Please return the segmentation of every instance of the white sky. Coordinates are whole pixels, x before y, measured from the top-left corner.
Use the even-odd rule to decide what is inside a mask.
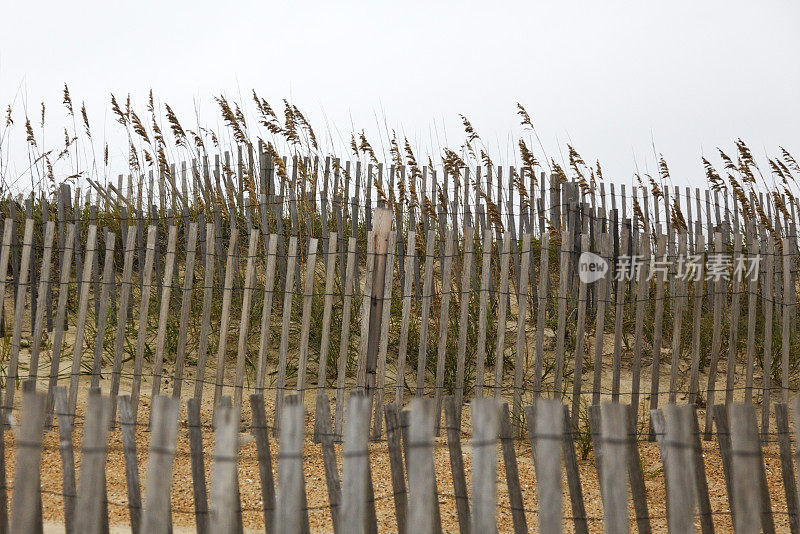
[[[520,129],[514,106],[519,100],[528,110],[549,155],[559,161],[568,141],[590,162],[600,158],[606,178],[629,183],[638,163],[640,171],[655,171],[652,143],[667,158],[675,183],[705,183],[700,154],[714,154],[717,145],[733,152],[732,141],[741,136],[757,156],[775,155],[780,144],[800,158],[797,126],[800,122],[800,3],[793,1],[679,1],[665,2],[589,1],[487,2],[367,2],[336,5],[331,2],[108,2],[6,2],[2,6],[4,24],[0,37],[0,106],[14,103],[17,120],[25,100],[30,114],[38,122],[40,101],[44,101],[59,144],[66,118],[60,95],[66,81],[76,102],[85,101],[97,136],[105,126],[114,164],[125,166],[127,148],[110,113],[109,92],[121,99],[129,92],[144,117],[147,92],[152,86],[159,101],[171,104],[186,127],[197,101],[205,118],[216,125],[218,113],[211,96],[221,93],[249,104],[252,87],[277,108],[286,97],[306,113],[320,135],[327,120],[348,140],[352,124],[378,144],[376,118],[405,135],[424,153],[441,145],[457,146],[464,140],[458,113],[466,114],[489,147],[495,162],[511,163]],[[13,154],[24,155],[23,128],[18,128]]]

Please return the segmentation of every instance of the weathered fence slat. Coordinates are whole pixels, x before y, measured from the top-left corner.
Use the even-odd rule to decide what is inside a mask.
[[[781,469],[790,527],[792,534],[797,534],[800,530],[800,517],[798,517],[798,503],[797,480],[795,477],[795,473],[789,429],[789,417],[787,404],[782,403],[776,403],[775,408],[776,426],[781,465]]]
[[[447,353],[447,335],[450,320],[449,311],[452,286],[452,266],[456,237],[453,231],[447,234],[441,277],[440,315],[439,320],[439,333],[437,345],[437,359],[434,394],[435,398],[435,432],[437,436],[440,434],[442,402],[444,386],[446,357]]]
[[[398,347],[396,384],[395,389],[395,403],[398,407],[402,407],[403,396],[403,392],[405,388],[406,368],[407,350],[409,331],[409,327],[412,298],[412,285],[415,277],[411,275],[414,263],[416,240],[416,232],[410,230],[407,237],[407,249],[405,257],[405,263],[404,270],[400,272],[408,273],[403,281],[403,290],[402,297],[403,301],[400,337]],[[399,264],[400,258],[397,259]]]
[[[670,532],[694,532],[694,509],[695,505],[693,448],[692,435],[693,426],[691,420],[694,415],[691,405],[678,406],[671,404],[664,407],[664,435],[661,445],[668,502],[668,513],[667,521]]]
[[[214,384],[214,414],[216,414],[216,409],[222,398],[223,392],[227,344],[229,333],[231,304],[234,278],[239,269],[236,259],[236,249],[238,237],[238,233],[236,229],[231,229],[225,269],[225,277],[223,289],[223,297],[219,328],[220,335],[217,350],[215,383]],[[216,424],[216,415],[212,415],[212,420]]]
[[[628,470],[627,465],[628,448],[627,440],[623,438],[627,431],[629,412],[629,405],[614,403],[603,403],[600,407],[600,430],[602,442],[602,470],[599,475],[602,491],[605,532],[614,533],[625,533],[629,532],[628,515],[627,483],[625,474]]]
[[[673,277],[669,277],[671,289],[674,282],[675,298],[673,312],[673,320],[669,395],[669,403],[675,403],[677,398],[678,377],[679,365],[681,354],[681,336],[684,307],[687,300],[687,283],[685,278],[679,278],[675,281]],[[686,232],[679,232],[678,237],[678,253],[682,258],[686,253]]]
[[[714,283],[713,306],[713,328],[711,350],[708,374],[708,384],[706,398],[708,407],[715,405],[716,383],[717,373],[722,340],[722,323],[723,303],[727,298],[727,286],[722,276],[718,276]],[[713,423],[711,410],[706,410],[705,419],[704,440],[710,440],[712,436],[712,427]],[[722,258],[723,253],[722,234],[718,231],[715,235],[715,242],[714,246],[716,258]]]
[[[335,232],[330,232],[328,240],[328,246],[326,256],[325,271],[326,279],[325,283],[324,304],[318,368],[317,385],[317,389],[321,391],[326,387],[327,381],[327,372],[330,349],[330,331],[333,302],[333,294],[336,269],[337,238]]]
[[[354,270],[356,247],[356,239],[351,237],[348,242],[348,248],[345,280],[343,282],[343,311],[339,353],[337,368],[336,399],[334,419],[334,432],[341,437],[344,413],[344,402],[347,364],[349,359],[349,350],[350,328],[354,287]]]
[[[535,407],[535,419],[532,423],[533,427],[532,445],[535,451],[534,462],[539,500],[539,531],[545,533],[559,533],[562,529],[561,513],[562,509],[562,492],[561,459],[564,428],[564,414],[561,402],[557,400],[537,399]]]
[[[725,406],[730,405],[733,401],[736,373],[735,369],[738,352],[738,342],[740,306],[740,301],[744,278],[744,274],[741,274],[741,280],[735,274],[732,280],[731,314],[729,327],[728,344],[728,352],[726,370],[726,385]],[[742,235],[737,232],[734,237],[734,247],[733,258],[737,261],[741,258],[742,244]]]
[[[148,231],[146,249],[146,256],[144,260],[144,272],[141,279],[141,291],[140,306],[133,380],[130,394],[132,407],[133,421],[137,419],[142,374],[144,364],[149,306],[152,285],[152,281],[157,232],[157,226],[150,225]],[[73,361],[73,375],[75,379],[75,398],[71,388],[71,408],[74,414],[75,405],[73,399],[77,399],[77,374],[80,364]],[[87,250],[87,261],[85,265],[90,266],[88,259],[94,250]],[[83,291],[88,291],[88,276]],[[91,269],[85,267],[85,273]]]
[[[576,533],[581,534],[588,534],[588,525],[582,488],[578,466],[574,440],[575,435],[575,430],[570,428],[571,419],[568,406],[563,405],[563,428],[565,429],[562,447],[566,474],[570,497],[573,520],[573,525]],[[528,424],[530,427],[535,417],[528,417]],[[531,413],[533,416],[533,410],[531,406]]]
[[[601,401],[602,367],[604,340],[606,307],[610,302],[610,284],[608,280],[612,274],[609,271],[609,275],[602,277],[598,283],[597,292],[597,301],[594,342],[594,359],[592,401],[592,406],[599,406]],[[600,235],[600,255],[605,259],[611,259],[610,240],[610,236],[607,232]]]
[[[755,406],[749,404],[734,404],[730,406],[731,442],[731,462],[733,481],[733,493],[735,510],[734,521],[734,528],[737,533],[758,532],[762,527],[764,532],[774,532],[774,526],[768,528],[772,521],[771,512],[765,513],[763,497],[759,499],[754,498],[753,490],[761,486],[759,471],[763,471],[756,418]],[[767,494],[767,506],[770,498]]]
[[[732,517],[735,522],[735,501],[733,493],[733,477],[731,463],[731,441],[730,428],[728,418],[728,406],[718,404],[712,407],[714,422],[718,431],[716,432],[725,481],[729,505]]]
[[[457,425],[460,429],[461,414],[464,395],[467,340],[470,323],[469,319],[472,269],[473,265],[474,231],[470,225],[464,228],[463,257],[460,286],[460,299],[459,324],[455,378],[454,404],[455,404]]]
[[[179,318],[178,340],[174,368],[173,390],[172,397],[181,398],[187,343],[187,333],[192,301],[192,291],[195,273],[195,264],[197,253],[197,243],[198,225],[193,222],[188,225],[188,234],[186,244],[186,256],[184,268],[184,281],[182,289],[180,319]]]
[[[330,401],[326,393],[320,392],[317,397],[315,416],[315,427],[317,434],[317,441],[321,443],[322,455],[328,493],[328,497],[334,533],[340,533],[340,511],[342,496],[341,482],[338,470],[334,442],[337,436],[333,431],[331,424]],[[390,442],[390,453],[391,451],[391,440]]]
[[[405,472],[403,462],[403,456],[401,440],[400,411],[396,403],[391,403],[384,406],[384,412],[386,423],[387,446],[388,450],[395,507],[395,515],[399,534],[406,534],[406,525],[408,502],[405,480]],[[406,280],[413,279],[409,275]],[[444,407],[447,411],[447,403]]]
[[[431,408],[427,399],[416,398],[411,401],[409,409],[410,415],[410,423],[408,431],[407,449],[408,483],[411,490],[409,498],[408,517],[408,532],[423,534],[432,534],[437,531],[433,504],[436,500],[434,479],[435,473],[433,458],[433,441],[434,425]]]
[[[216,423],[215,444],[213,460],[213,475],[211,479],[211,532],[228,533],[236,532],[238,523],[240,523],[240,512],[237,501],[238,492],[237,465],[239,441],[238,435],[240,407],[221,404],[216,407],[217,418]]]
[[[377,374],[374,394],[373,407],[372,439],[376,441],[380,439],[382,431],[382,415],[385,394],[386,378],[386,370],[389,336],[391,321],[391,304],[394,275],[394,267],[396,232],[389,232],[388,245],[386,254],[384,282],[381,298],[380,340],[378,349]],[[371,368],[371,363],[368,359],[368,373]],[[368,388],[370,378],[368,374]]]
[[[152,430],[147,467],[148,479],[142,523],[144,532],[166,534],[171,531],[172,522],[170,505],[173,463],[175,455],[178,427],[179,399],[160,395],[153,398],[151,425]]]
[[[526,232],[521,239],[523,239],[517,298],[518,315],[517,322],[517,336],[515,352],[513,392],[513,415],[512,424],[516,437],[522,434],[523,403],[522,399],[523,391],[524,370],[527,360],[527,321],[529,270],[531,259],[531,244],[532,236]]]
[[[128,309],[130,300],[133,263],[136,244],[136,235],[135,228],[131,227],[128,230],[125,242],[123,272],[119,303],[117,311],[117,329],[115,337],[114,354],[111,377],[110,398],[116,399],[119,392],[123,360],[123,353],[127,323]],[[113,427],[116,417],[116,403],[112,401],[111,423]]]
[[[211,315],[214,287],[214,279],[216,263],[213,244],[209,242],[214,230],[213,224],[209,223],[206,227],[206,241],[202,243],[204,250],[204,264],[203,301],[201,315],[201,329],[197,355],[197,364],[195,372],[194,398],[200,403],[202,396],[205,385],[205,376],[208,351]],[[257,388],[263,384],[257,378]],[[261,364],[257,370],[261,373]]]
[[[50,286],[51,269],[52,261],[53,241],[55,230],[54,223],[50,220],[46,225],[42,258],[39,276],[39,283],[38,294],[40,297],[36,300],[35,321],[33,328],[33,336],[31,348],[28,379],[38,380],[39,358],[42,342],[42,336],[45,324],[45,313],[50,311],[47,297]]]
[[[255,288],[255,262],[257,258],[259,235],[259,231],[255,228],[250,234],[247,254],[246,269],[239,327],[234,385],[234,396],[233,401],[236,406],[241,406],[244,387],[247,341],[249,330],[252,301]]]
[[[633,427],[638,421],[641,378],[641,363],[644,337],[643,332],[645,315],[650,304],[649,293],[650,289],[649,268],[650,251],[649,242],[649,237],[645,233],[638,242],[638,254],[643,264],[637,274],[635,298],[636,302],[635,311],[634,346],[631,381],[632,385],[631,399],[630,401],[632,413]]]
[[[160,394],[165,354],[165,347],[168,322],[170,314],[170,304],[173,276],[175,269],[177,234],[177,226],[171,225],[168,231],[168,242],[163,274],[162,294],[160,303],[159,320],[156,342],[156,347],[153,365],[153,379],[151,393],[151,400]],[[152,423],[152,411],[149,418]]]
[[[770,421],[771,385],[772,354],[773,310],[774,296],[773,292],[774,282],[774,261],[775,249],[772,235],[770,234],[767,243],[765,286],[762,295],[764,302],[764,333],[762,369],[761,439],[765,441],[768,439]]]
[[[500,405],[499,422],[499,435],[502,451],[507,485],[514,529],[516,534],[527,532],[527,523],[525,515],[524,504],[520,482],[516,454],[514,447],[514,436],[510,413],[507,402]]]
[[[366,246],[366,259],[365,274],[361,296],[361,321],[356,364],[356,392],[366,392],[367,356],[369,345],[370,319],[372,310],[370,305],[373,292],[373,287],[375,283],[375,266],[376,262],[375,253],[375,241],[373,232],[368,232]],[[358,280],[359,265],[357,256],[356,261],[356,270],[355,275]]]
[[[756,332],[758,304],[758,293],[759,277],[757,272],[748,282],[748,317],[746,351],[744,402],[752,402],[753,383],[754,379]],[[749,255],[751,258],[760,253],[760,244],[759,240],[754,238],[753,232],[748,232],[748,238],[750,242],[749,249]]]
[[[499,413],[497,401],[493,399],[479,398],[472,401],[471,406],[471,414],[473,430],[472,449],[472,498],[473,502],[472,515],[472,532],[479,533],[490,533],[497,532],[496,509],[496,482],[497,454],[496,447],[499,425]],[[412,501],[419,492],[415,489],[420,487],[413,483],[410,478],[409,483],[412,489]]]
[[[586,312],[587,310],[588,288],[586,283],[580,279],[579,284],[576,338],[574,356],[574,366],[572,396],[572,421],[569,428],[574,429],[578,429],[578,416],[580,409],[583,375],[583,365],[585,345]],[[587,234],[582,234],[580,243],[581,251],[588,252],[590,247],[590,236]]]
[[[40,469],[42,450],[42,437],[46,396],[33,391],[23,393],[22,411],[20,416],[21,422],[17,443],[16,468],[12,507],[11,532],[24,534],[43,531],[42,519]],[[40,300],[45,300],[43,293]]]
[[[454,397],[448,395],[444,400],[444,407],[450,464],[460,533],[466,534],[470,532],[471,523],[469,503],[460,436],[461,428],[458,419]],[[516,456],[513,461],[516,462]]]
[[[54,398],[59,434],[59,447],[62,463],[62,487],[64,502],[64,519],[65,529],[67,533],[73,532],[75,518],[76,490],[74,448],[72,436],[72,419],[69,409],[66,387],[60,386],[54,390]]]
[[[196,529],[198,534],[208,534],[209,530],[209,514],[205,471],[200,404],[196,398],[189,398],[186,405],[192,479]],[[267,534],[273,534],[273,531],[267,530]]]
[[[287,369],[291,314],[295,281],[295,266],[299,265],[298,258],[298,240],[296,236],[291,236],[289,244],[288,261],[285,287],[284,291],[283,314],[281,333],[279,358],[277,374],[275,405],[274,436],[278,435],[281,418],[281,412],[285,391],[286,375]]]
[[[291,534],[304,532],[308,532],[308,521],[307,508],[305,504],[305,489],[302,458],[304,427],[303,405],[298,401],[296,396],[292,395],[287,398],[281,417],[280,445],[278,459],[278,475],[280,483],[277,497],[276,532]],[[287,279],[291,276],[287,271]]]
[[[483,392],[485,376],[486,347],[487,327],[488,303],[491,275],[491,259],[493,240],[491,231],[487,229],[484,233],[481,278],[478,326],[478,336],[476,348],[476,368],[475,397],[479,398],[483,397]]]
[[[428,334],[430,319],[432,293],[433,291],[433,268],[435,237],[435,230],[429,230],[427,234],[425,257],[425,274],[423,286],[421,317],[419,331],[419,347],[417,367],[416,397],[422,397],[424,394],[424,388],[428,348]]]
[[[369,459],[368,439],[370,408],[370,402],[368,397],[354,394],[350,396],[347,409],[348,418],[344,430],[343,459],[343,479],[345,483],[343,487],[341,511],[341,527],[344,532],[361,533],[366,532],[365,523],[367,516],[367,483]]]
[[[67,239],[64,245],[61,258],[61,268],[59,290],[59,296],[57,306],[55,331],[52,344],[50,370],[47,393],[45,420],[45,426],[50,428],[54,402],[54,397],[60,370],[60,363],[66,319],[72,257],[75,235],[75,225],[70,223],[67,227],[66,233]],[[0,253],[0,273],[7,272],[7,268],[3,266],[2,253]],[[0,292],[0,299],[4,293],[4,287]]]
[[[26,299],[31,259],[34,224],[33,219],[26,219],[23,243],[22,256],[20,264],[20,270],[14,308],[14,325],[11,342],[9,359],[6,370],[6,386],[4,411],[7,415],[13,408],[18,372],[18,366]]]
[[[636,412],[631,405],[631,412],[626,425],[627,457],[629,478],[631,491],[636,517],[637,529],[640,534],[649,534],[651,529],[644,476],[639,450],[637,443],[637,431],[635,417]]]
[[[620,392],[621,370],[621,359],[625,301],[626,288],[628,284],[628,273],[620,273],[615,285],[614,328],[614,339],[612,359],[612,387],[611,398],[613,402],[619,402]],[[623,227],[621,241],[621,253],[628,250],[630,234],[627,227]]]
[[[136,426],[129,396],[118,396],[117,401],[119,412],[119,422],[122,436],[126,478],[128,505],[132,534],[137,534],[141,531],[142,506],[139,471],[137,455],[136,438]]]
[[[275,234],[271,234],[269,240],[267,254],[267,261],[263,296],[262,313],[260,325],[260,340],[258,358],[258,362],[256,368],[256,392],[262,394],[264,393],[267,370],[267,353],[270,341],[270,329],[272,321],[273,303],[275,291],[275,274],[277,259],[277,251],[278,243],[281,238]]]
[[[80,485],[78,493],[75,519],[75,532],[80,532],[92,534],[100,534],[107,526],[107,516],[104,518],[106,493],[105,472],[107,438],[110,421],[111,409],[111,399],[97,394],[91,394],[88,399],[86,410],[87,415],[81,455],[81,462]]]
[[[314,295],[314,287],[318,241],[315,237],[309,240],[303,294],[302,320],[297,380],[297,390],[300,395],[303,402],[305,401],[306,393],[306,385],[308,361],[309,339],[311,323],[312,306]]]
[[[498,296],[496,342],[494,377],[493,388],[495,398],[499,400],[502,395],[506,345],[505,340],[507,325],[508,304],[510,299],[509,282],[509,275],[511,251],[511,236],[510,232],[504,232],[502,242],[502,249],[500,252],[500,284]]]
[[[104,352],[105,338],[105,332],[107,325],[107,319],[109,303],[112,291],[115,287],[114,256],[116,237],[113,232],[106,232],[105,239],[106,248],[105,252],[102,282],[102,289],[99,295],[99,309],[96,320],[96,335],[92,365],[91,388],[98,388],[102,369],[102,357]],[[98,294],[96,293],[94,298],[98,299]]]
[[[663,335],[664,298],[664,279],[666,274],[664,269],[657,269],[655,273],[656,283],[656,290],[655,313],[653,322],[652,366],[650,400],[650,411],[657,410],[659,403],[660,365],[662,356],[661,351]],[[666,254],[666,240],[664,234],[659,234],[657,242],[657,257],[662,263],[662,265],[668,265],[668,258]],[[651,420],[649,424],[648,441],[655,441],[655,434]]]

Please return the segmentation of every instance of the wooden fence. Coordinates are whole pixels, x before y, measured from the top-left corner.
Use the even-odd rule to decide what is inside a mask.
[[[734,195],[725,191],[624,189],[585,187],[556,176],[523,185],[513,169],[465,169],[437,184],[436,174],[391,168],[385,181],[381,165],[363,172],[335,162],[315,163],[312,180],[298,161],[277,173],[271,160],[262,157],[258,165],[239,163],[238,187],[219,165],[184,165],[180,182],[129,180],[128,186],[92,183],[96,201],[62,184],[54,198],[4,199],[0,267],[3,392],[2,413],[29,421],[20,411],[18,385],[45,389],[43,425],[70,428],[83,411],[97,427],[156,425],[156,410],[140,416],[143,399],[187,398],[190,417],[204,402],[212,406],[215,429],[237,418],[249,394],[265,400],[252,406],[264,421],[252,424],[257,440],[279,435],[292,449],[291,414],[314,394],[314,435],[332,472],[333,442],[346,439],[346,399],[353,394],[367,397],[369,438],[402,444],[403,407],[430,399],[434,436],[446,430],[448,442],[457,443],[464,405],[490,398],[509,404],[496,423],[504,435],[521,439],[539,423],[528,405],[542,406],[547,398],[570,406],[562,431],[573,439],[589,436],[599,451],[609,439],[610,460],[633,472],[632,449],[601,432],[603,400],[630,404],[629,434],[663,442],[672,403],[700,408],[696,434],[728,444],[725,416],[739,401],[760,412],[760,440],[781,439],[781,417],[800,370],[796,305],[798,248],[795,204],[778,194]],[[593,283],[581,276],[582,257],[591,251],[608,264],[608,274]],[[102,430],[95,430],[97,441],[83,465],[100,473]],[[473,518],[486,518],[491,501],[477,495],[472,500]],[[85,387],[124,401],[79,400]],[[295,464],[289,463],[287,485],[302,487]],[[223,502],[233,497],[227,485],[208,490]],[[747,277],[736,277],[738,258],[754,268]],[[430,519],[409,501],[407,518]],[[621,472],[598,461],[602,479]],[[351,502],[370,488],[347,487]],[[331,507],[345,501],[341,491],[331,493]],[[493,464],[487,448],[476,467]],[[363,464],[348,462],[347,473],[363,470]],[[460,492],[459,514],[471,508]],[[555,524],[556,515],[544,513],[538,520]],[[704,517],[702,491],[697,491],[700,518]],[[277,507],[271,525],[289,508]],[[236,438],[217,435],[229,448]],[[136,489],[129,498],[145,506]],[[419,507],[432,504],[419,492]],[[525,515],[515,503],[515,522]],[[73,520],[93,521],[93,513]],[[489,415],[485,432],[494,433]]]
[[[736,533],[775,532],[775,524],[753,404],[714,405],[712,412],[718,435],[728,499],[725,509],[711,509],[698,419],[694,405],[670,405],[651,411],[661,457],[667,498],[666,517],[653,516],[648,511],[644,477],[630,405],[608,402],[591,408],[591,432],[602,501],[602,517],[587,517],[568,406],[556,400],[541,399],[524,408],[529,420],[528,438],[535,468],[536,504],[524,501],[519,478],[508,405],[491,398],[474,399],[470,405],[472,432],[467,445],[472,468],[466,472],[454,398],[444,398],[450,466],[460,532],[497,532],[498,446],[501,451],[515,532],[560,532],[565,528],[579,532],[596,531],[600,521],[606,533],[628,532],[633,526],[641,533],[667,525],[670,532],[713,532],[715,516],[731,514]],[[330,523],[324,528],[340,533],[389,531],[430,533],[442,531],[439,494],[433,456],[435,425],[433,399],[414,399],[405,410],[392,403],[384,406],[394,503],[393,523],[377,522],[369,445],[370,399],[357,393],[349,397],[343,439],[340,477],[330,411],[316,418],[327,483]],[[58,387],[55,395],[63,479],[62,494],[66,532],[102,533],[109,529],[105,464],[112,399],[93,391],[88,400],[78,471],[66,387]],[[217,415],[213,451],[204,451],[199,406],[193,398],[186,403],[194,501],[194,523],[199,533],[242,532],[240,485],[254,483],[238,480],[237,459],[240,442],[240,410],[229,397],[222,397]],[[297,394],[287,395],[282,413],[277,460],[272,459],[262,396],[250,395],[253,419],[250,428],[258,450],[259,479],[265,532],[309,532],[309,511],[303,467],[305,423],[304,408]],[[171,480],[179,426],[180,399],[158,395],[153,401],[145,494],[142,499],[130,396],[118,396],[127,485],[129,523],[134,533],[172,531]],[[12,424],[16,449],[14,485],[9,508],[5,463],[0,468],[0,532],[42,532],[42,493],[40,477],[46,398],[29,384],[23,397],[20,425]],[[786,403],[775,404],[782,474],[791,533],[800,531],[794,457]],[[566,472],[569,515],[564,518],[562,468]],[[794,399],[795,435],[800,431],[800,399]],[[212,454],[210,487],[206,487],[205,456]],[[4,446],[6,428],[3,424],[0,445]],[[636,514],[629,518],[630,502]]]
[[[665,401],[685,400],[691,404],[761,400],[761,433],[769,434],[771,402],[777,398],[786,403],[799,369],[796,303],[797,241],[789,236],[779,239],[752,223],[744,235],[721,226],[712,235],[712,247],[699,232],[688,245],[686,232],[669,235],[589,219],[540,235],[484,232],[481,237],[470,227],[427,232],[427,236],[394,231],[391,210],[376,207],[372,228],[345,240],[335,231],[322,232],[322,238],[261,233],[255,226],[240,234],[232,219],[223,227],[216,223],[176,225],[176,218],[118,222],[120,236],[91,222],[79,232],[82,223],[5,219],[0,257],[0,296],[10,320],[5,371],[7,383],[15,386],[27,366],[27,379],[47,382],[49,421],[56,385],[67,382],[69,407],[75,413],[82,376],[90,376],[90,387],[105,386],[113,397],[126,390],[136,418],[144,380],[152,398],[171,388],[173,397],[181,397],[188,381],[198,402],[213,392],[214,407],[227,392],[240,407],[245,391],[274,396],[278,429],[285,394],[335,391],[334,431],[341,435],[346,392],[364,391],[373,399],[372,436],[382,436],[381,408],[388,399],[402,405],[407,396],[433,397],[439,414],[446,392],[455,396],[459,417],[462,403],[474,397],[509,398],[516,436],[524,429],[522,405],[542,396],[570,399],[573,428],[579,429],[582,405],[623,399],[632,404],[636,421]],[[608,274],[593,284],[581,277],[581,257],[591,251],[610,265]],[[13,410],[16,387],[5,388],[4,411]],[[711,414],[705,413],[704,436],[711,437]]]

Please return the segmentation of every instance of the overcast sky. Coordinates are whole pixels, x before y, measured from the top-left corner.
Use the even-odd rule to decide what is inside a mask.
[[[325,130],[325,121],[348,140],[352,125],[376,136],[376,117],[409,138],[423,152],[463,142],[459,113],[467,115],[498,161],[510,162],[520,130],[514,106],[519,101],[528,109],[548,155],[560,162],[559,148],[570,142],[589,163],[599,158],[608,178],[629,184],[636,169],[654,171],[653,145],[669,161],[675,183],[705,182],[699,158],[742,137],[758,156],[776,154],[778,144],[800,153],[797,129],[800,119],[800,3],[791,0],[763,2],[742,1],[600,2],[529,1],[525,2],[405,2],[276,2],[53,2],[47,6],[34,2],[6,2],[3,6],[3,30],[0,34],[0,105],[14,104],[21,114],[24,100],[32,117],[38,117],[40,100],[48,104],[48,122],[63,126],[67,119],[60,100],[65,81],[76,101],[85,100],[96,132],[105,126],[114,164],[125,165],[126,147],[110,114],[109,92],[121,97],[128,93],[143,112],[148,89],[190,123],[196,103],[207,120],[216,121],[215,93],[249,101],[252,87],[275,105],[286,97],[304,110],[318,130]]]

